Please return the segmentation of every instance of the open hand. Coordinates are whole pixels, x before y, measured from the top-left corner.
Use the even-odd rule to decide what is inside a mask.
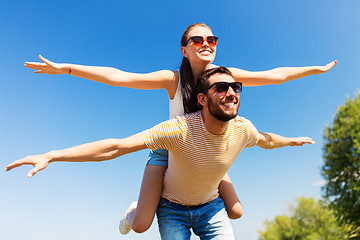
[[[337,60],[335,60],[331,62],[324,66],[320,66],[318,67],[318,71],[317,75],[318,74],[324,73],[330,70],[337,64]]]
[[[294,138],[289,145],[290,146],[303,146],[305,144],[315,144],[315,140],[314,142],[311,138],[307,137],[296,137],[298,138]]]
[[[28,172],[27,176],[30,178],[39,171],[40,171],[46,168],[50,162],[50,159],[45,155],[47,154],[43,154],[39,155],[31,155],[21,159],[15,161],[7,166],[6,171],[9,171],[13,169],[14,168],[19,167],[23,165],[33,165],[34,167],[33,169]]]
[[[67,68],[66,70],[67,65],[65,64],[63,64],[55,63],[39,55],[39,59],[43,62],[25,62],[25,66],[31,69],[33,69],[38,70],[34,72],[37,73],[56,74],[60,74],[67,73]]]

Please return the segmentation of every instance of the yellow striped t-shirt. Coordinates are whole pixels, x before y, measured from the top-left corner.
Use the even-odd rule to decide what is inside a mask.
[[[168,168],[164,176],[163,197],[173,202],[188,206],[200,205],[208,202],[214,199],[218,196],[218,186],[221,180],[227,172],[241,151],[246,147],[251,147],[255,145],[259,138],[259,133],[252,123],[248,120],[238,116],[230,121],[227,129],[225,133],[220,135],[215,135],[208,132],[205,128],[200,111],[195,113],[184,115],[161,123],[148,130],[144,131],[144,141],[148,148],[155,150],[158,149],[165,149],[169,150],[169,155]]]

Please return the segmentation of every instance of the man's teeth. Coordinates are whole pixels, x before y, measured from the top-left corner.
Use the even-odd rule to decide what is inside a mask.
[[[225,106],[234,106],[236,104],[233,102],[229,103],[224,103]]]

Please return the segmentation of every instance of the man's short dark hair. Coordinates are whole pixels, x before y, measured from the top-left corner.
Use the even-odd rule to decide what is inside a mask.
[[[208,81],[208,79],[212,76],[216,74],[223,74],[231,76],[233,79],[233,76],[231,72],[225,67],[221,66],[215,68],[209,69],[203,72],[200,76],[196,84],[195,92],[196,96],[210,86],[210,84]]]

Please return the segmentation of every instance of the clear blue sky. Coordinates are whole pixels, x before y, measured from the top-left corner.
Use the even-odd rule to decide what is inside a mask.
[[[133,72],[148,72],[163,69],[177,69],[181,62],[180,39],[185,27],[196,22],[206,22],[220,39],[215,65],[233,66],[248,70],[265,70],[283,66],[323,65],[337,58],[339,64],[328,73],[274,86],[245,88],[241,96],[240,115],[250,119],[259,130],[272,132],[287,136],[311,136],[317,145],[273,150],[263,150],[257,147],[243,151],[229,172],[244,208],[244,217],[232,222],[237,239],[257,240],[257,229],[262,229],[264,220],[286,212],[287,206],[300,196],[321,198],[318,182],[322,180],[320,169],[322,162],[323,130],[327,123],[331,123],[337,108],[345,102],[347,96],[353,97],[359,86],[360,34],[358,30],[360,4],[358,0],[337,1],[333,0],[271,1],[186,1],[77,1],[25,1],[1,0],[0,5],[0,170],[0,239],[14,240],[107,239],[159,239],[156,221],[148,232],[140,235],[133,233],[123,237],[117,231],[118,221],[130,202],[137,198],[148,151],[143,151],[103,163],[55,163],[31,179],[25,176],[31,167],[24,167],[8,172],[3,171],[9,163],[30,154],[36,154],[110,137],[121,138],[148,128],[168,118],[168,102],[165,90],[147,91],[112,87],[67,75],[39,75],[24,67],[24,61],[38,61],[38,53],[56,62],[67,62],[89,65],[110,66]]]

